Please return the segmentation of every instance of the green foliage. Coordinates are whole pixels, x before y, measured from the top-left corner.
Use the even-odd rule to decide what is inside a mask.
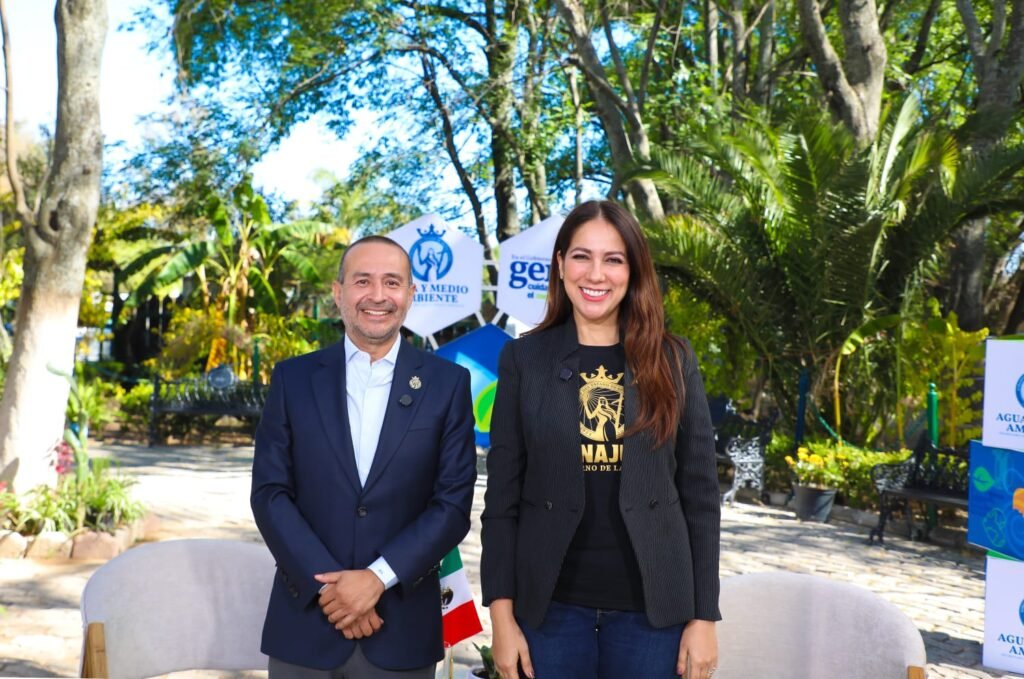
[[[807,446],[800,446],[796,452],[796,457],[789,456],[785,458],[793,474],[795,481],[801,485],[822,488],[837,488],[844,482],[844,470],[847,460],[846,454],[831,448],[823,447],[819,450],[812,450]]]
[[[105,308],[105,298],[103,294],[103,281],[99,273],[93,269],[87,269],[85,275],[79,310],[78,326],[92,328],[103,328],[111,317]]]
[[[150,414],[150,402],[153,392],[153,382],[143,381],[135,385],[120,398],[120,406],[117,417],[122,429],[137,435],[145,434],[148,429]]]
[[[70,533],[84,529],[114,532],[117,528],[145,516],[145,507],[131,496],[130,489],[136,483],[133,479],[111,473],[109,459],[94,459],[90,475],[80,483],[73,475],[61,475],[55,487],[41,486],[30,491],[25,498],[20,499],[12,493],[0,491],[0,526],[29,535],[35,535],[45,531],[59,531]]]
[[[7,249],[0,260],[0,311],[5,309],[19,298],[24,275],[23,265],[24,247]]]
[[[137,280],[126,304],[133,307],[154,294],[163,294],[189,277],[198,280],[204,308],[212,306],[220,311],[228,327],[252,328],[253,312],[283,313],[308,286],[318,291],[331,279],[330,267],[326,267],[314,256],[323,252],[328,236],[334,232],[334,226],[320,222],[302,221],[278,225],[272,224],[266,200],[253,189],[250,178],[246,178],[232,189],[230,200],[216,194],[209,195],[201,224],[207,226],[205,237],[180,239],[156,245],[123,264],[123,274]]]
[[[248,339],[240,329],[229,327],[225,322],[222,312],[218,309],[194,309],[187,307],[180,307],[175,309],[168,327],[163,336],[164,346],[159,356],[146,362],[149,367],[166,379],[174,379],[203,372],[214,340],[220,338],[227,339],[229,345],[248,348]]]
[[[255,338],[260,339],[261,379],[264,384],[268,382],[274,365],[281,360],[309,352],[318,348],[315,335],[319,328],[319,324],[303,317],[286,318],[267,314],[262,314],[257,319]]]
[[[706,302],[699,299],[681,285],[670,283],[664,297],[664,302],[667,324],[671,332],[688,338],[699,358],[701,371],[707,394],[723,395],[731,399],[738,409],[745,410],[752,408],[752,376],[756,376],[756,354],[744,338],[731,331],[732,326]],[[754,379],[754,385],[761,386]]]
[[[69,421],[76,423],[83,429],[90,428],[97,432],[101,431],[102,427],[114,420],[117,410],[111,403],[115,403],[124,392],[123,388],[116,384],[109,383],[97,378],[89,380],[82,376],[82,371],[78,369],[69,397],[66,415]]]
[[[905,411],[908,407],[923,412],[930,383],[935,383],[939,392],[940,446],[963,447],[970,439],[981,437],[981,413],[983,393],[979,387],[984,374],[984,341],[988,335],[988,329],[971,332],[960,330],[954,311],[943,317],[937,300],[931,299],[928,303],[928,316],[923,321],[908,323],[904,326],[900,340],[900,356],[903,367],[901,374],[901,391],[906,397],[899,407]]]
[[[876,143],[859,153],[846,131],[823,116],[799,116],[778,127],[753,114],[728,127],[697,129],[688,138],[685,152],[656,154],[656,169],[645,173],[676,201],[681,213],[646,228],[658,263],[705,301],[755,350],[770,375],[769,387],[783,411],[794,412],[799,372],[806,367],[812,371],[812,399],[823,404],[829,400],[829,382],[844,346],[856,332],[881,317],[902,313],[901,301],[921,279],[919,273],[966,214],[1008,209],[1007,183],[1024,165],[1024,149],[1006,150],[998,160],[963,157],[950,135],[921,127],[914,102],[908,99],[900,111],[889,117]]]
[[[871,479],[871,470],[874,465],[900,462],[908,458],[911,452],[905,449],[894,452],[882,452],[870,451],[830,440],[809,441],[798,448],[795,458],[789,455],[785,459],[797,482],[803,484],[837,489],[845,505],[854,508],[877,508],[877,493]]]
[[[768,491],[783,491],[789,489],[791,477],[790,468],[785,458],[794,452],[794,444],[793,437],[781,432],[773,431],[772,437],[765,450],[765,486]]]
[[[481,646],[474,643],[474,646],[480,655],[484,670],[487,679],[500,679],[500,675],[496,668],[491,647],[485,645]]]

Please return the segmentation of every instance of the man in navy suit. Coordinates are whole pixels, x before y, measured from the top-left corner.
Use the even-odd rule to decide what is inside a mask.
[[[433,678],[436,664],[443,657],[438,562],[468,533],[476,464],[469,373],[464,369],[403,342],[398,334],[415,292],[408,255],[396,242],[378,235],[359,240],[346,250],[332,292],[345,327],[345,340],[329,348],[280,362],[275,367],[255,442],[251,502],[256,523],[278,565],[263,632],[262,649],[270,658],[270,677],[356,679]]]

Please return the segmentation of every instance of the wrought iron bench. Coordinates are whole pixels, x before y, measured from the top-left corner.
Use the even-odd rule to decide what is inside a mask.
[[[201,377],[170,381],[161,380],[158,376],[154,378],[154,388],[150,403],[149,445],[153,446],[161,437],[159,424],[161,415],[168,414],[195,415],[227,415],[255,420],[261,415],[268,387],[258,382],[239,381],[228,365],[222,365]]]
[[[739,489],[746,487],[757,489],[759,498],[764,494],[764,473],[766,448],[771,439],[772,419],[749,420],[734,412],[728,411],[722,415],[715,428],[716,446],[716,457],[719,464],[733,466],[733,480],[730,489],[723,494],[722,502],[732,504]]]
[[[964,509],[968,507],[969,461],[968,452],[949,448],[935,448],[926,432],[920,438],[911,456],[903,462],[875,465],[871,471],[871,477],[879,495],[880,509],[878,524],[870,532],[869,545],[877,538],[880,544],[884,542],[884,534],[887,522],[895,510],[900,509],[905,513],[910,538],[921,537],[927,539],[932,527],[929,521],[925,522],[924,530],[915,532],[912,503],[916,502],[926,505],[938,505]]]

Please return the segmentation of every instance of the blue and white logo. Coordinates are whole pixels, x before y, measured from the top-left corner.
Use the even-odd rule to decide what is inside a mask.
[[[443,239],[445,231],[437,231],[432,223],[426,232],[417,228],[420,237],[413,245],[409,252],[411,260],[414,278],[424,282],[433,282],[441,280],[451,270],[453,263],[453,254],[451,248]]]
[[[1021,603],[1019,610],[1019,615],[1022,625],[1024,625],[1024,600],[1022,600]]]
[[[1017,382],[1015,391],[1017,400],[1023,409],[1024,407],[1024,375],[1023,373]]]

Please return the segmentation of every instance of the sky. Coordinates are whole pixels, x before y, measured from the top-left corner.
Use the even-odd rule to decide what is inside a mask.
[[[123,29],[138,9],[149,5],[148,0],[108,0],[109,29],[103,57],[101,80],[101,122],[107,144],[122,143],[128,150],[138,146],[146,131],[139,117],[168,109],[166,102],[173,90],[174,65],[169,52],[147,53],[147,33]],[[8,0],[6,4],[11,41],[15,100],[15,120],[27,130],[36,131],[41,124],[52,130],[55,122],[57,89],[56,34],[53,19],[54,2],[47,0]],[[344,177],[357,156],[360,145],[336,138],[325,126],[323,120],[314,118],[296,126],[288,138],[264,157],[253,170],[254,184],[265,191],[307,205],[319,196],[322,188],[313,178],[319,170],[325,170],[337,177]],[[349,139],[365,139],[373,125],[367,117],[362,117],[349,133]]]

